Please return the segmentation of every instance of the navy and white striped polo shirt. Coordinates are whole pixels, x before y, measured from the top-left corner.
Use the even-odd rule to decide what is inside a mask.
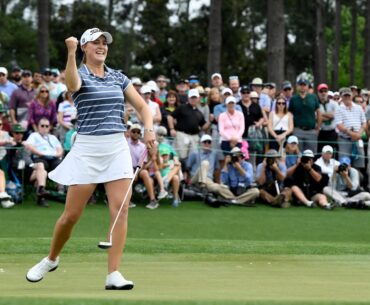
[[[125,109],[124,92],[130,83],[130,81],[127,76],[120,72],[104,65],[105,76],[102,78],[91,73],[86,65],[82,65],[78,70],[81,80],[81,86],[80,90],[72,94],[73,99],[77,110],[77,133],[85,135],[105,135],[122,132],[126,130],[126,126],[123,122],[123,118]]]

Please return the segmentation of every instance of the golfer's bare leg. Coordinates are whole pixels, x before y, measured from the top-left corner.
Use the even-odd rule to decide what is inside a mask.
[[[74,226],[78,221],[89,199],[96,188],[96,184],[87,184],[85,185],[73,185],[68,188],[66,201],[65,208],[63,213],[58,220],[55,226],[54,231],[49,257],[49,259],[54,261],[57,257],[63,248],[64,244],[68,241]]]
[[[123,200],[127,192],[128,192],[126,200],[122,209],[114,230],[112,236],[112,247],[108,251],[108,274],[119,269],[122,254],[125,244],[127,232],[128,216],[128,209],[129,203],[131,196],[132,190],[128,189],[131,179],[121,179],[115,181],[109,182],[105,184],[106,193],[108,198],[110,213],[110,225],[109,232],[112,225],[121,206]]]

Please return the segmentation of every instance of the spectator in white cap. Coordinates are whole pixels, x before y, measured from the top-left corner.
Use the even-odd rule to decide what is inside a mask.
[[[168,81],[166,77],[163,75],[159,75],[156,80],[156,83],[159,89],[158,96],[159,98],[162,102],[163,103],[165,102],[167,93],[167,89],[166,91]]]
[[[228,96],[225,101],[227,111],[220,114],[218,122],[218,126],[220,134],[221,144],[221,149],[225,155],[233,148],[237,146],[240,148],[242,144],[242,137],[244,133],[245,127],[244,114],[240,111],[236,111],[236,99],[232,96]]]
[[[250,86],[252,90],[253,91],[257,92],[258,95],[258,97],[261,92],[263,87],[263,80],[261,78],[257,77],[258,78],[254,78],[250,84]]]
[[[136,77],[132,77],[131,80],[132,84],[136,90],[140,93],[140,88],[141,88],[143,84],[140,78]]]
[[[155,129],[158,127],[162,119],[161,113],[160,110],[159,105],[151,100],[152,93],[152,89],[147,85],[144,85],[140,90],[140,92],[144,100],[148,105],[151,111],[153,119],[153,125]],[[141,121],[141,117],[137,112],[138,119]]]
[[[8,70],[4,67],[0,67],[0,92],[4,92],[9,99],[14,91],[19,88],[18,87],[18,86],[12,82],[8,80]]]
[[[219,105],[215,106],[213,114],[216,121],[218,122],[218,121],[220,114],[226,112],[227,108],[225,102],[227,97],[232,96],[233,94],[232,90],[229,88],[226,87],[222,90],[221,94],[221,98],[222,102]],[[242,112],[242,110],[239,104],[237,104],[235,108],[238,111]]]
[[[368,90],[364,88],[364,89],[361,90],[361,95],[365,102],[368,107],[369,103],[370,94]]]
[[[223,82],[222,75],[219,73],[213,73],[211,77],[211,87],[213,88],[217,88],[220,92],[223,88]]]
[[[293,196],[299,203],[311,208],[315,207],[317,204],[321,207],[327,210],[331,210],[333,207],[328,202],[327,197],[323,193],[323,189],[328,183],[329,179],[327,175],[322,174],[320,166],[314,163],[314,153],[310,150],[305,150],[302,155],[301,159],[298,165],[295,169],[291,177],[285,181],[286,186],[290,186],[292,190]]]
[[[340,95],[338,91],[334,91],[336,92],[333,92],[333,101],[337,103],[339,106],[341,103]]]
[[[337,205],[349,208],[370,209],[370,193],[364,191],[360,186],[360,176],[359,172],[355,169],[351,167],[351,161],[349,157],[344,157],[340,159],[339,165],[335,167],[331,181],[330,185],[324,188],[324,193],[330,198],[334,200]]]
[[[322,173],[326,174],[331,178],[335,169],[339,164],[339,161],[338,161],[333,158],[333,154],[334,152],[333,147],[329,145],[325,145],[322,149],[321,157],[316,160],[315,164],[320,166],[321,167]]]
[[[298,145],[299,141],[297,137],[293,135],[289,136],[286,143],[285,148],[282,149],[282,157],[286,165],[287,169],[287,176],[291,176],[295,169],[299,163],[301,155],[301,153]]]
[[[174,147],[178,154],[181,161],[184,162],[192,151],[195,151],[199,142],[199,134],[201,130],[207,130],[208,126],[201,112],[196,107],[200,97],[198,89],[190,89],[188,92],[188,104],[182,104],[176,108],[173,112],[168,115],[168,124],[171,136],[174,137]],[[174,124],[176,119],[176,125]]]

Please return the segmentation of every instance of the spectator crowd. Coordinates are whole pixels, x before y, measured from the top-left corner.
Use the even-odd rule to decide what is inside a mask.
[[[134,184],[134,197],[129,207],[135,207],[139,201],[146,201],[145,206],[149,209],[159,208],[159,201],[170,198],[173,207],[178,207],[184,199],[195,194],[212,205],[222,204],[248,206],[261,202],[274,207],[287,208],[293,205],[301,205],[312,208],[317,206],[327,210],[339,207],[370,209],[369,151],[370,119],[369,91],[353,85],[334,91],[325,83],[314,85],[306,73],[300,73],[294,82],[285,81],[281,84],[265,82],[259,77],[255,77],[247,84],[240,84],[238,76],[233,75],[224,80],[220,73],[213,73],[210,87],[203,87],[197,75],[192,75],[173,84],[163,75],[144,83],[137,77],[132,77],[131,82],[151,110],[158,145],[147,152],[147,156]],[[59,194],[65,194],[66,186],[51,184],[46,175],[58,165],[71,148],[78,121],[78,115],[72,99],[73,92],[68,92],[64,82],[64,71],[47,68],[40,72],[32,72],[15,66],[9,71],[4,67],[0,67],[0,197],[2,207],[11,208],[17,200],[17,188],[24,190],[26,185],[34,189],[37,206],[48,207],[47,199],[52,188]],[[143,128],[140,115],[127,102],[123,119],[128,129],[125,133],[130,148],[133,166],[137,167],[146,147],[142,142]]]

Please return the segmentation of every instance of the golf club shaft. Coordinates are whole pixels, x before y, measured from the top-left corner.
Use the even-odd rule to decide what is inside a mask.
[[[112,226],[110,232],[110,242],[112,245],[112,234],[114,229],[122,210],[125,203],[130,190],[131,190],[133,183],[137,175],[137,174],[141,168],[144,161],[147,155],[147,151],[145,150],[141,157],[138,165],[135,170],[135,171],[130,183],[124,198],[119,209]]]

